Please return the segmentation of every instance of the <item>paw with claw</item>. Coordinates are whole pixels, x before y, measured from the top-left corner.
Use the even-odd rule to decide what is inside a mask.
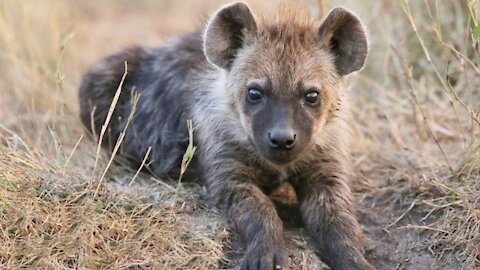
[[[288,258],[286,250],[284,244],[276,244],[266,245],[260,244],[258,245],[254,245],[249,247],[246,252],[241,266],[241,270],[284,270],[288,269]]]

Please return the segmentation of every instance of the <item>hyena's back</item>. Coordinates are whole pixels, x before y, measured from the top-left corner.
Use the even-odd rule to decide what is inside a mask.
[[[147,53],[144,49],[137,47],[106,58],[88,71],[83,78],[79,92],[80,106],[80,116],[83,123],[90,133],[98,135],[107,117],[108,111],[125,70],[124,63],[128,62],[129,76],[125,78],[124,87],[125,91],[135,85],[134,76],[134,71],[137,71],[143,59],[147,57]],[[130,102],[130,95],[123,90],[119,100],[119,107],[114,111],[113,120],[109,127],[108,139],[116,140],[120,129],[121,120],[119,121],[123,116],[123,111],[121,108]],[[112,142],[105,142],[108,144]]]
[[[99,136],[113,99],[125,70],[125,62],[127,62],[128,72],[122,88],[122,91],[104,138],[104,146],[110,149],[114,146],[120,134],[124,129],[128,118],[132,111],[133,93],[138,93],[139,97],[132,119],[129,123],[122,145],[122,155],[137,163],[142,161],[149,146],[155,146],[149,156],[154,173],[163,177],[178,177],[179,162],[186,148],[188,140],[187,131],[187,120],[191,119],[189,105],[194,97],[192,79],[198,71],[208,66],[202,50],[200,33],[195,33],[180,40],[173,41],[165,47],[155,49],[136,47],[106,58],[87,72],[83,79],[79,92],[80,106],[80,115],[83,123],[92,134]],[[191,168],[190,173],[195,174],[195,169]]]

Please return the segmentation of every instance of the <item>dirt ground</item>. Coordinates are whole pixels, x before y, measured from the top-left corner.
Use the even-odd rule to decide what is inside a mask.
[[[191,184],[166,182],[112,160],[109,153],[98,151],[95,143],[85,136],[78,118],[77,91],[81,77],[88,67],[103,57],[135,44],[159,46],[170,37],[192,31],[203,24],[206,17],[227,1],[215,0],[136,0],[77,1],[73,0],[1,0],[0,5],[0,269],[235,269],[241,256],[242,248],[221,217],[214,211],[205,208],[201,200],[202,188]],[[344,6],[358,14],[368,29],[370,48],[366,68],[348,79],[347,88],[352,94],[352,154],[356,175],[353,188],[358,202],[358,217],[364,229],[366,258],[379,269],[480,269],[480,20],[480,1],[407,1],[303,0],[304,4],[313,16],[319,17],[335,6]],[[287,236],[290,240],[292,269],[324,269],[308,240],[308,235],[289,218]],[[254,0],[248,1],[257,12],[274,11],[281,1]]]

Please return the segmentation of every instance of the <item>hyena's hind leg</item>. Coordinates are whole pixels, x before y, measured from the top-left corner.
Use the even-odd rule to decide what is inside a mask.
[[[122,124],[121,118],[124,117],[122,109],[130,103],[131,94],[130,92],[135,83],[129,78],[134,78],[134,75],[139,68],[139,64],[141,60],[146,54],[145,50],[139,47],[135,47],[120,53],[111,56],[103,60],[88,71],[84,76],[82,80],[79,92],[80,110],[81,121],[91,134],[95,136],[99,135],[102,127],[105,122],[108,112],[125,71],[125,62],[127,62],[128,73],[124,81],[121,94],[112,116],[106,135],[109,138],[104,138],[104,142],[108,147],[110,142],[115,142],[122,128]]]

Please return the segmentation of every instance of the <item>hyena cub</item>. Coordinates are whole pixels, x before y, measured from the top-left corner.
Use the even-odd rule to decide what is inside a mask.
[[[109,126],[107,141],[115,142],[124,127],[132,110],[132,92],[139,92],[139,100],[124,137],[122,153],[135,162],[141,162],[148,148],[152,147],[150,166],[154,173],[162,177],[177,177],[181,158],[187,146],[187,120],[193,119],[195,140],[198,150],[195,164],[189,169],[191,177],[200,179],[207,189],[207,201],[222,211],[234,229],[245,242],[247,248],[241,269],[287,269],[287,258],[282,223],[272,202],[266,194],[284,181],[290,182],[297,194],[299,209],[305,225],[318,246],[320,256],[334,269],[374,269],[363,256],[361,230],[354,214],[354,199],[349,188],[349,155],[346,137],[348,129],[345,120],[345,95],[341,85],[345,76],[363,67],[367,54],[367,40],[363,26],[357,17],[343,8],[335,8],[320,25],[312,21],[299,8],[283,8],[275,19],[260,18],[254,15],[245,3],[236,3],[224,7],[215,14],[204,29],[168,43],[162,48],[134,48],[107,58],[95,66],[85,75],[80,90],[81,119],[86,127],[98,135],[124,71],[124,61],[128,63],[128,74],[123,85],[123,90]]]

